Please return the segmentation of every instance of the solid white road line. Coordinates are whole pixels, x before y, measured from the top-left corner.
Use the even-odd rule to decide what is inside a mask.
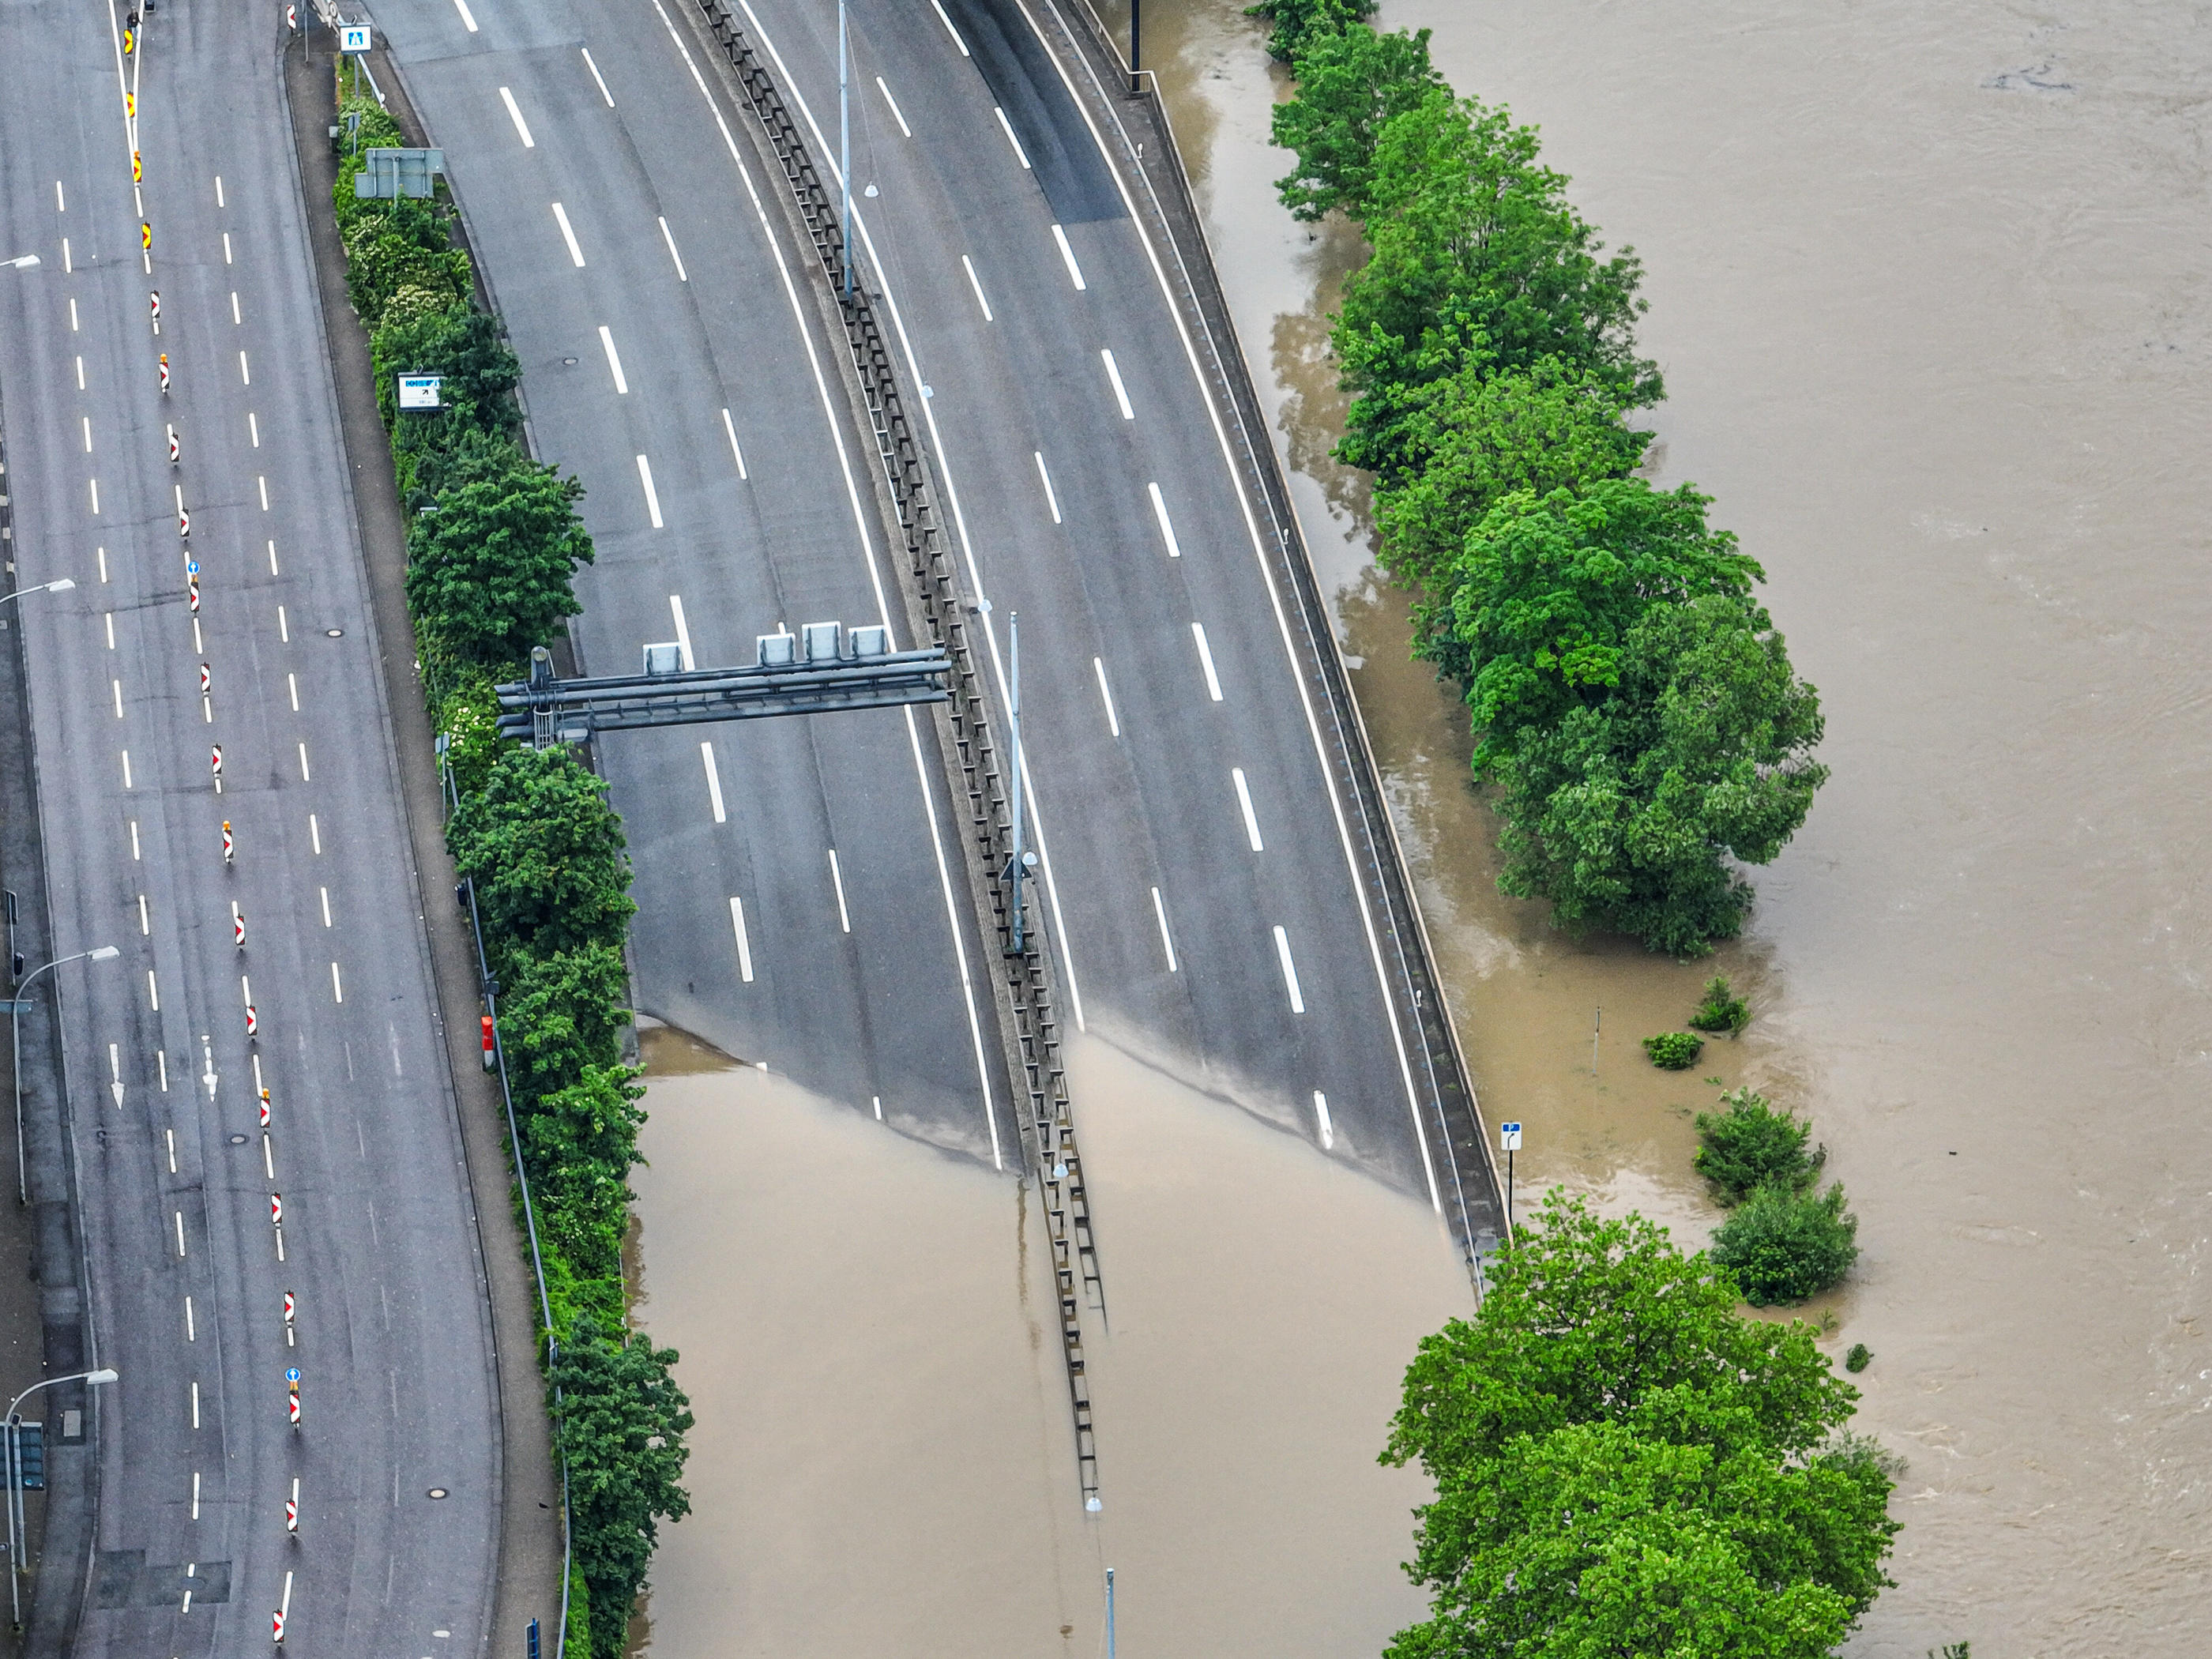
[[[1062,523],[1062,516],[1042,451],[1035,452],[1036,465],[1045,491],[1053,521],[1056,525]]]
[[[557,201],[551,203],[551,210],[568,248],[574,265],[578,268],[585,268],[586,261],[562,204]]]
[[[1164,909],[1164,901],[1159,888],[1154,886],[1150,890],[1169,971],[1172,973],[1179,972],[1179,966]]]
[[[1094,666],[1099,689],[1109,721],[1111,735],[1117,738],[1121,735],[1115,708],[1101,657],[1094,657]]]
[[[498,88],[499,95],[503,101],[525,149],[534,148],[534,140],[510,88],[503,86]]]
[[[994,318],[970,258],[963,253],[962,262],[987,324],[994,321]]]
[[[478,32],[478,26],[465,0],[454,0],[454,3],[467,32],[472,34]]]
[[[1297,974],[1285,931],[1282,926],[1275,926],[1273,930],[1278,956],[1293,1013],[1303,1014],[1305,1011]]]
[[[1322,1143],[1324,1150],[1333,1150],[1334,1139],[1333,1124],[1325,1095],[1321,1091],[1316,1091],[1313,1097]]]
[[[878,75],[876,82],[902,132],[903,136],[909,139],[913,137],[912,132],[883,77]]]
[[[646,499],[652,527],[658,529],[664,528],[664,522],[647,457],[642,453],[635,457]]]
[[[963,58],[971,56],[969,49],[945,9],[941,0],[932,0],[932,3]]]
[[[729,410],[726,407],[720,410],[741,480],[748,479],[749,476]]]
[[[1179,542],[1172,525],[1160,486],[1156,481],[1147,484],[1149,495],[1169,555],[1172,558],[1179,558],[1181,555]]]
[[[614,101],[587,48],[581,48],[581,54],[608,107],[611,108],[615,106]]]
[[[1201,623],[1192,623],[1192,630],[1211,700],[1219,702],[1223,700],[1223,695],[1206,634]]]
[[[734,896],[730,900],[730,908],[739,963],[741,979],[744,982],[751,982],[755,976],[741,898]]]
[[[682,601],[679,595],[671,594],[669,598],[683,668],[688,672],[696,667]]]
[[[1079,291],[1085,291],[1086,284],[1068,238],[1062,226],[1056,222],[1050,227],[1075,289]]]
[[[835,848],[828,849],[828,860],[837,903],[842,931],[849,934],[851,930],[845,892],[842,885],[840,862]]]
[[[1134,420],[1134,413],[1113,354],[1109,349],[1102,349],[1100,355],[1124,421]]]
[[[659,228],[680,280],[688,283],[688,275],[667,222],[664,216],[659,218]]]
[[[1245,772],[1240,768],[1232,768],[1231,775],[1233,784],[1245,825],[1250,848],[1255,853],[1265,850],[1249,789]]]
[[[600,325],[599,331],[618,395],[627,395],[629,390],[618,354],[608,326]]]
[[[701,750],[714,821],[718,823],[726,823],[726,805],[720,785],[715,756],[711,740],[701,742]]]
[[[994,112],[1024,170],[1031,170],[1031,165],[1003,109],[994,105]]]

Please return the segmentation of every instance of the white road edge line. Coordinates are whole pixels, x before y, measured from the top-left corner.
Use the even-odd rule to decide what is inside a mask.
[[[685,616],[680,595],[672,594],[669,599],[683,667],[687,672],[694,670],[696,665]]]
[[[1322,765],[1333,814],[1361,916],[1372,966],[1382,997],[1401,1071],[1401,1084],[1414,1126],[1433,1210],[1439,1215],[1444,1213],[1441,1189],[1422,1112],[1423,1102],[1415,1083],[1405,1033],[1383,962],[1382,945],[1335,775],[1329,769],[1328,754],[1305,678],[1300,672],[1283,598],[1268,556],[1245,480],[1237,464],[1235,453],[1219,409],[1211,392],[1185,318],[1176,301],[1158,249],[1139,212],[1119,161],[1112,155],[1068,72],[1024,0],[1015,0],[1032,33],[1046,52],[1106,163],[1146,251],[1217,439],[1223,462],[1231,477],[1247,527],[1249,544],[1261,567],[1317,759]],[[887,303],[896,320],[896,304],[878,257],[877,263]],[[1091,83],[1104,99],[1105,89],[1091,71]],[[1320,649],[1332,648],[1333,641],[1321,641]],[[926,416],[931,406],[925,401]]]
[[[1181,556],[1179,543],[1171,522],[1160,486],[1156,481],[1147,484],[1151,501],[1170,556],[1176,559]]]
[[[711,740],[702,740],[701,750],[714,821],[718,823],[726,823],[726,807],[720,781],[717,764]]]
[[[1030,162],[1002,108],[994,105],[994,113],[1018,158],[1024,170],[1032,170]]]
[[[635,458],[647,507],[651,526],[656,529],[665,528],[664,521],[647,456],[641,453]]]
[[[586,260],[562,204],[557,200],[550,204],[552,213],[556,219],[574,266],[578,268],[585,268]]]
[[[1034,452],[1036,467],[1046,495],[1053,521],[1057,526],[1063,522],[1062,516],[1042,451]]]
[[[842,884],[840,861],[836,848],[827,848],[829,863],[837,903],[842,931],[849,935],[851,929],[845,891]]]
[[[1218,702],[1223,701],[1223,694],[1203,625],[1195,622],[1190,625],[1211,699]]]
[[[659,216],[658,221],[662,235],[675,266],[680,281],[688,283],[688,275],[667,222],[664,216]]]
[[[1111,349],[1102,349],[1100,355],[1124,421],[1133,421],[1134,412]]]
[[[1273,928],[1274,942],[1293,1013],[1302,1014],[1306,1012],[1285,930],[1279,925]]]
[[[995,320],[970,258],[963,253],[962,262],[987,324]]]
[[[608,107],[615,108],[615,103],[587,48],[581,48],[581,54]]]
[[[741,898],[733,895],[729,902],[742,981],[750,984],[754,979],[753,965]]]
[[[1231,768],[1232,782],[1246,828],[1250,849],[1255,853],[1264,851],[1264,845],[1249,789],[1245,772],[1240,768]]]
[[[1323,1151],[1333,1150],[1334,1141],[1333,1124],[1325,1094],[1320,1091],[1315,1091],[1313,1097]]]
[[[1094,666],[1098,685],[1108,718],[1111,735],[1118,739],[1121,735],[1116,711],[1111,695],[1102,658],[1094,656]]]
[[[1169,971],[1172,974],[1179,971],[1179,965],[1164,909],[1163,896],[1158,885],[1150,889]]]
[[[883,77],[878,75],[876,82],[901,129],[903,136],[908,139],[913,138],[913,134]]]
[[[534,148],[534,140],[510,88],[503,86],[498,88],[499,95],[503,101],[524,147],[527,149]]]
[[[599,331],[618,395],[628,395],[629,389],[619,356],[609,327],[605,325],[599,325]]]
[[[1079,291],[1086,291],[1086,284],[1066,234],[1060,223],[1054,222],[1051,229],[1075,289]]]

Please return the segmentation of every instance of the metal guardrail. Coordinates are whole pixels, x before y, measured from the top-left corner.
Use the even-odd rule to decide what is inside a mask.
[[[947,699],[956,805],[965,799],[971,882],[981,890],[1006,953],[995,978],[1013,1085],[1025,1103],[1024,1136],[1041,1185],[1054,1269],[1080,1486],[1086,1510],[1100,1508],[1095,1437],[1079,1313],[1085,1301],[1103,1315],[1104,1291],[1066,1085],[1053,993],[1050,954],[1031,905],[1021,952],[1012,954],[1012,835],[1003,771],[979,669],[966,637],[954,564],[939,524],[926,459],[911,428],[872,299],[858,274],[847,290],[847,257],[836,204],[817,173],[781,94],[725,0],[696,0],[708,27],[722,49],[775,155],[841,313],[873,434],[881,474],[896,514],[915,606],[934,642],[951,660]]]

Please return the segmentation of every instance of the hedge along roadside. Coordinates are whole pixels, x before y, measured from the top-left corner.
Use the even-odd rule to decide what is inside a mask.
[[[1380,33],[1362,22],[1373,0],[1266,0],[1250,9],[1275,23],[1271,49],[1292,64],[1298,95],[1274,110],[1274,141],[1297,157],[1278,191],[1296,217],[1313,222],[1340,210],[1364,233],[1370,257],[1347,279],[1330,337],[1352,398],[1336,459],[1374,473],[1379,562],[1416,592],[1416,652],[1464,687],[1478,740],[1473,763],[1502,821],[1503,891],[1548,901],[1561,926],[1613,927],[1675,956],[1698,956],[1740,930],[1753,895],[1735,865],[1770,862],[1802,823],[1826,770],[1810,757],[1823,730],[1817,695],[1793,673],[1782,638],[1753,592],[1765,572],[1706,518],[1711,501],[1690,485],[1661,492],[1638,476],[1650,436],[1627,421],[1664,395],[1657,366],[1635,354],[1642,266],[1631,249],[1610,253],[1566,197],[1567,178],[1542,165],[1538,135],[1501,108],[1457,97],[1430,63],[1427,33]]]
[[[494,316],[478,303],[470,255],[454,243],[449,200],[356,198],[351,167],[341,165],[332,201],[353,307],[367,331],[401,499],[410,512],[405,587],[428,710],[446,760],[449,845],[470,895],[508,1105],[518,1209],[534,1251],[556,1448],[562,1461],[571,1565],[558,1653],[610,1659],[623,1651],[631,1607],[645,1583],[659,1522],[689,1512],[681,1479],[691,1416],[670,1371],[678,1357],[632,1329],[621,1261],[642,1091],[620,1053],[628,988],[620,951],[632,904],[624,836],[603,782],[564,747],[540,752],[498,738],[494,684],[522,677],[528,652],[580,612],[572,575],[592,549],[574,509],[581,485],[529,458],[514,395],[520,372]],[[404,145],[398,123],[372,100],[340,100],[347,149]],[[395,382],[401,373],[442,376],[437,411],[398,410]]]

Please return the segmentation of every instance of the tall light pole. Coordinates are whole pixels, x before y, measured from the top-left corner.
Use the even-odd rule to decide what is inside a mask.
[[[76,585],[73,578],[63,577],[48,582],[26,588],[20,588],[0,598],[0,604],[20,599],[27,594],[61,592],[73,589]]]
[[[46,1379],[21,1392],[9,1406],[5,1425],[5,1474],[8,1485],[9,1564],[11,1594],[12,1628],[20,1632],[21,1626],[20,1600],[20,1576],[24,1531],[21,1500],[19,1408],[25,1399],[40,1389],[69,1382],[82,1382],[94,1387],[118,1380],[118,1372],[103,1367],[94,1370]]]
[[[102,961],[119,956],[119,948],[109,945],[73,954],[41,965],[23,979],[16,988],[16,995],[9,1000],[11,1040],[11,1069],[14,1088],[15,1133],[17,1143],[19,1173],[19,1204],[27,1202],[27,1170],[22,1121],[22,1095],[20,1073],[20,1013],[27,1000],[24,994],[37,977],[52,969],[78,960]]]

